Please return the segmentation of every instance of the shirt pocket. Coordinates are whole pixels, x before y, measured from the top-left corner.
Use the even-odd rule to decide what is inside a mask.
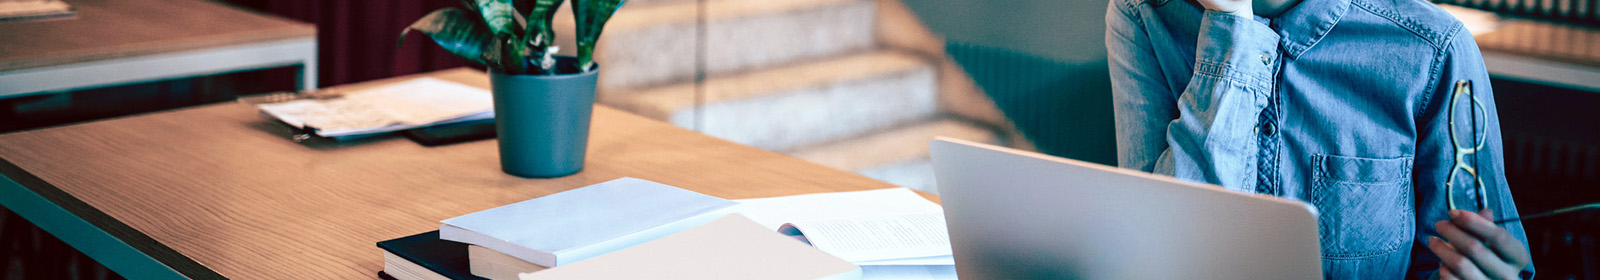
[[[1386,254],[1403,248],[1408,238],[1414,234],[1414,212],[1411,187],[1413,157],[1387,158],[1371,158],[1324,155],[1313,155],[1313,178],[1312,201],[1321,214],[1318,219],[1324,259],[1357,259]]]

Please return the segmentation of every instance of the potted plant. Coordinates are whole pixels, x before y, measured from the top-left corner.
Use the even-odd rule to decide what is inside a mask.
[[[450,53],[486,67],[490,71],[501,164],[504,172],[522,177],[560,177],[578,172],[583,168],[590,119],[594,102],[598,65],[593,60],[593,50],[605,23],[625,1],[621,0],[572,0],[572,7],[576,25],[577,57],[558,56],[552,20],[563,0],[463,0],[467,9],[445,8],[433,11],[403,30],[400,39],[413,30],[423,33]],[[517,8],[525,8],[525,14]]]

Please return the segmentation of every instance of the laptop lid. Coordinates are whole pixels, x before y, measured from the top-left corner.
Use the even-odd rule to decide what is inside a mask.
[[[1231,192],[1217,186],[1184,182],[1168,177],[960,140],[943,138],[931,142],[931,153],[938,187],[946,217],[960,279],[1314,279],[1322,277],[1319,238],[1315,210],[1310,204],[1268,196]]]

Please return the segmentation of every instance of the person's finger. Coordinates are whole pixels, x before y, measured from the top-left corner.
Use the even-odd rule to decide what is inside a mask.
[[[1448,222],[1440,221],[1435,224],[1436,231],[1458,252],[1472,261],[1483,273],[1503,279],[1506,275],[1516,275],[1520,267],[1513,268],[1503,260],[1480,240]]]
[[[1488,279],[1471,260],[1461,255],[1449,244],[1443,240],[1436,237],[1429,237],[1428,243],[1430,250],[1440,258],[1441,265],[1446,267],[1461,279]]]
[[[1462,279],[1451,272],[1449,268],[1441,264],[1438,273],[1438,280],[1457,280]]]
[[[1501,240],[1486,240],[1491,246],[1495,247],[1500,256],[1511,264],[1518,267],[1519,270],[1531,263],[1531,254],[1520,240],[1518,240],[1512,235],[1508,233],[1502,235]],[[1495,219],[1493,210],[1487,208],[1480,211],[1480,215],[1492,223]],[[1507,249],[1498,249],[1500,248],[1509,248]]]
[[[1485,218],[1485,215],[1493,215],[1486,208],[1484,212],[1474,213],[1463,210],[1452,210],[1449,215],[1452,223],[1466,232],[1475,236],[1496,253],[1497,257],[1501,258],[1503,262],[1514,265],[1519,270],[1530,262],[1531,258],[1525,246],[1505,229],[1493,223],[1491,219]]]

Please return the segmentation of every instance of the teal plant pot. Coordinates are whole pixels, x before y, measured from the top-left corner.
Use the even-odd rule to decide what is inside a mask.
[[[502,170],[509,174],[522,177],[545,178],[561,177],[579,172],[584,167],[592,109],[594,105],[597,71],[577,73],[576,69],[561,69],[557,72],[574,74],[542,75],[514,75],[491,73],[491,81],[500,159]],[[575,65],[574,58],[560,56],[558,65]]]

